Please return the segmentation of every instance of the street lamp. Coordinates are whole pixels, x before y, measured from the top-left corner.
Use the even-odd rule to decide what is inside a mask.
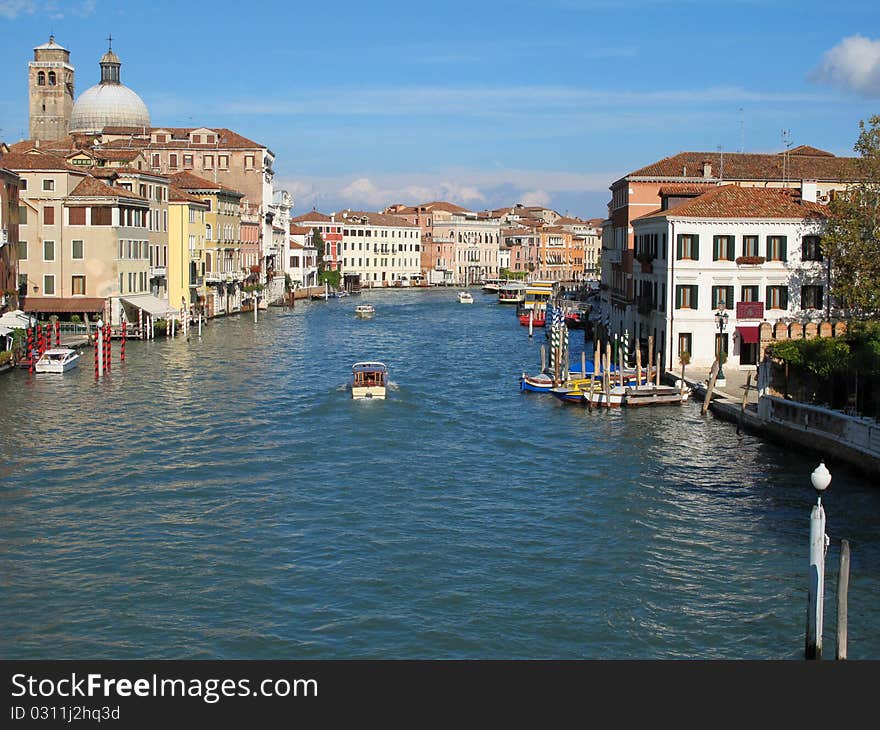
[[[722,304],[715,314],[715,321],[718,328],[719,335],[724,333],[729,320],[729,316]],[[726,379],[723,373],[722,354],[724,353],[723,346],[723,341],[719,336],[718,351],[719,368],[717,377],[720,381]]]
[[[821,493],[830,485],[832,476],[822,461],[819,466],[811,473],[811,482],[819,495],[816,505],[812,507],[810,525],[810,566],[808,596],[808,619],[805,650],[805,658],[810,659],[821,659],[824,610],[824,590],[825,556],[829,541],[825,532],[826,518],[821,502]]]

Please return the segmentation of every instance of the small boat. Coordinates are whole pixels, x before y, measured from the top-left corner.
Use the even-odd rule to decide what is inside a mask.
[[[386,389],[387,369],[386,365],[380,362],[365,361],[356,363],[352,367],[352,379],[351,390],[353,399],[386,399]]]
[[[498,291],[498,300],[499,304],[522,304],[525,300],[525,292],[526,288],[523,283],[516,281],[511,281],[503,284]]]
[[[545,372],[533,375],[523,372],[520,381],[520,390],[524,392],[535,392],[546,393],[551,391],[553,387],[553,378],[549,374]],[[582,376],[581,371],[570,371],[569,375],[569,379],[576,379]]]
[[[631,407],[658,405],[672,405],[681,404],[687,401],[691,392],[690,388],[681,389],[673,386],[645,384],[636,386],[626,387],[624,405]]]
[[[373,316],[375,312],[375,308],[370,304],[360,304],[355,307],[355,316],[365,318]]]
[[[536,309],[529,312],[519,314],[518,317],[520,324],[524,326],[529,326],[530,316],[532,316],[532,325],[535,327],[544,327],[546,322],[546,312],[542,309]]]
[[[459,303],[469,304],[474,302],[473,297],[469,292],[465,291],[460,291],[458,294],[458,299]]]
[[[498,293],[500,288],[504,282],[504,280],[495,278],[497,279],[486,279],[482,286],[482,291],[488,293]]]
[[[45,351],[41,357],[35,362],[34,369],[36,373],[63,373],[77,367],[80,356],[76,350],[69,348],[54,348]]]

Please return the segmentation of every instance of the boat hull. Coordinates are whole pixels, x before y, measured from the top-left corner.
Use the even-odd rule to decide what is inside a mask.
[[[34,373],[62,373],[67,372],[77,367],[80,357],[79,353],[74,352],[65,356],[62,360],[61,358],[48,359],[45,355],[34,363]]]
[[[369,399],[386,399],[386,386],[368,386],[364,387],[360,386],[352,386],[352,400]]]

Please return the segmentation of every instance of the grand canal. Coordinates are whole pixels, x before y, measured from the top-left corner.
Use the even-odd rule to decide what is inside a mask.
[[[798,658],[803,655],[810,509],[816,498],[808,479],[818,457],[779,449],[699,412],[699,405],[596,413],[517,390],[520,371],[538,369],[543,330],[530,339],[509,308],[476,291],[474,305],[459,305],[454,290],[398,290],[327,302],[297,302],[296,308],[213,321],[198,338],[128,343],[125,362],[96,384],[88,353],[79,368],[63,376],[0,374],[0,654],[5,658]],[[833,657],[837,561],[841,537],[852,541],[848,656],[880,659],[880,489],[840,465],[830,464],[834,479],[825,498],[829,532],[825,649]],[[345,388],[352,363],[363,358],[386,361],[395,385],[385,402],[352,402]],[[359,301],[376,305],[376,318],[358,321],[352,312]],[[572,360],[579,362],[583,336],[572,332]]]

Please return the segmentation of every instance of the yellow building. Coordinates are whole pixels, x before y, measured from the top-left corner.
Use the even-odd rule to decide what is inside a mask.
[[[179,309],[183,305],[188,311],[190,306],[200,302],[199,297],[204,297],[205,249],[207,203],[200,199],[172,185],[169,190],[168,213],[169,215],[167,273],[169,307]]]

